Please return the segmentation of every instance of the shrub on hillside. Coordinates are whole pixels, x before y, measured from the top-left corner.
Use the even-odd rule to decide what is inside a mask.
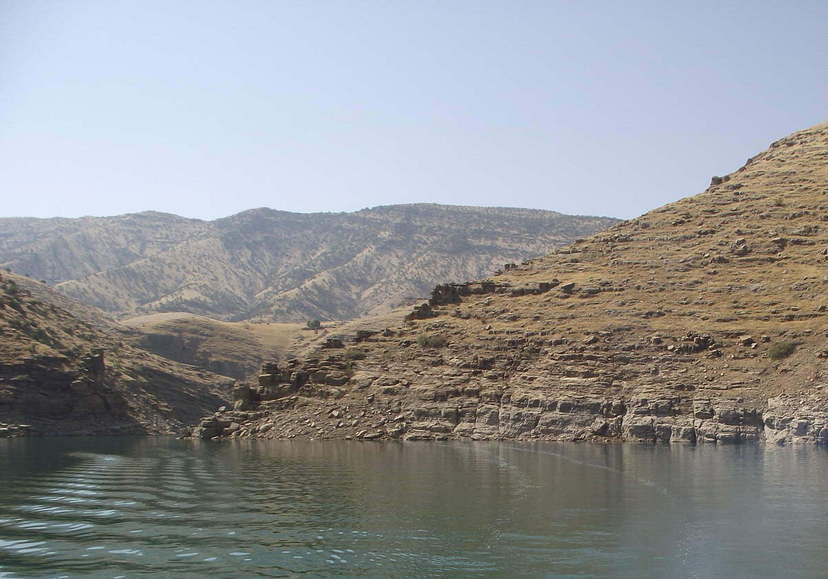
[[[768,350],[768,357],[774,360],[778,360],[786,358],[794,352],[796,348],[796,344],[792,342],[780,342],[772,345]]]
[[[422,347],[441,348],[447,345],[448,341],[446,337],[441,335],[430,335],[422,334],[417,337],[417,344]]]
[[[365,359],[367,355],[365,351],[360,349],[348,349],[344,354],[345,360],[360,360]]]

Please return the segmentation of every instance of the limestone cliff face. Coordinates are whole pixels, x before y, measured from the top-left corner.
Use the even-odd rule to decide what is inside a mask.
[[[387,310],[407,300],[426,295],[433,285],[446,280],[460,281],[488,275],[506,262],[520,262],[617,223],[616,219],[570,216],[548,211],[427,205],[402,205],[368,209],[354,213],[298,214],[260,208],[208,223],[156,212],[103,218],[61,219],[0,219],[0,266],[52,284],[67,296],[116,314],[182,311],[228,320],[252,319],[290,321],[346,319]]]
[[[238,391],[235,409],[205,417],[198,432],[201,436],[401,438],[405,439],[488,438],[697,442],[750,441],[828,443],[828,123],[780,139],[733,174],[715,178],[706,192],[658,209],[484,281],[436,288],[430,302],[416,307],[397,326],[345,337],[344,347],[330,338],[317,355],[283,368],[269,367],[256,388]]]
[[[43,285],[21,276],[5,273],[0,276],[0,437],[20,435],[155,433],[176,432],[226,401],[230,393],[231,379],[170,361],[129,345],[125,331],[101,315],[81,306],[74,312],[66,308],[71,302]]]

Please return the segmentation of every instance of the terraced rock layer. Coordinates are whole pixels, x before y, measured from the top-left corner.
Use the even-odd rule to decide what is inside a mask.
[[[428,304],[420,304],[395,327],[376,327],[341,343],[331,339],[310,360],[266,368],[257,386],[237,389],[234,409],[205,417],[196,433],[200,437],[474,439],[630,440],[684,442],[729,442],[754,441],[828,443],[828,161],[828,124],[822,124],[777,141],[733,174],[714,179],[706,192],[663,207],[478,283],[438,286]]]

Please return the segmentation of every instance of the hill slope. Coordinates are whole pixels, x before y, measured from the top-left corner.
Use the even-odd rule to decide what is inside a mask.
[[[191,314],[170,312],[146,315],[123,320],[122,325],[135,331],[132,335],[132,342],[141,348],[173,360],[198,367],[226,376],[238,379],[245,379],[256,375],[263,362],[287,357],[294,346],[300,344],[306,335],[314,335],[303,324],[291,323],[267,323],[225,322]]]
[[[268,369],[258,389],[239,394],[238,411],[204,419],[200,436],[470,438],[562,439],[731,442],[749,440],[828,442],[828,162],[828,123],[782,138],[730,176],[715,178],[708,191],[661,208],[483,282],[435,288],[430,305],[415,308],[406,322],[343,348],[332,342],[302,364]]]
[[[147,213],[101,218],[61,219],[0,218],[0,266],[53,284],[66,295],[109,312],[127,315],[158,312],[182,311],[229,320],[257,319],[283,321],[347,319],[368,313],[383,312],[400,303],[427,294],[431,287],[442,280],[460,281],[488,275],[505,263],[522,261],[617,223],[615,219],[571,216],[545,211],[429,205],[404,205],[372,208],[353,213],[299,214],[263,209],[252,210],[208,223],[160,213]]]
[[[43,285],[21,276],[4,273],[0,278],[0,437],[18,434],[24,431],[16,425],[26,424],[31,432],[43,435],[65,434],[164,433],[177,431],[227,401],[233,380],[165,359],[130,345],[125,331],[90,308],[76,304]]]

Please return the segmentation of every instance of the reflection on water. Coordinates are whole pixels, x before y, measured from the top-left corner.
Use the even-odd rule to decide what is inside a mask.
[[[657,577],[823,577],[828,567],[828,452],[812,448],[765,448],[758,446],[602,446],[544,443],[398,443],[243,441],[212,443],[164,439],[0,439],[0,577],[289,577],[298,575],[424,577],[436,576]]]

